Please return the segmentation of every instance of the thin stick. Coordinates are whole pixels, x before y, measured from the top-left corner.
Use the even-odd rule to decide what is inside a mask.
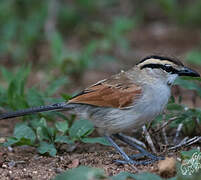
[[[178,140],[178,138],[183,126],[183,123],[180,123],[177,128],[176,132],[173,142],[175,145]]]
[[[173,121],[179,117],[174,117],[172,118],[171,118],[163,124],[161,125],[163,126],[161,126],[156,130],[153,132],[153,134],[158,133],[160,131],[169,124]]]
[[[150,135],[146,128],[145,124],[142,128],[143,128],[143,132],[145,133],[145,138],[147,141],[149,145],[152,150],[152,153],[153,151],[156,155],[157,152],[152,140]]]
[[[176,149],[182,146],[186,143],[189,138],[187,137],[185,137],[180,143],[174,146],[169,148],[168,150],[171,150]]]
[[[163,138],[166,145],[168,145],[168,141],[166,133],[165,128],[163,128],[162,131]]]
[[[183,146],[189,146],[197,142],[201,141],[201,136],[196,136],[190,139],[187,137],[186,137],[177,145],[169,148],[169,150],[171,150],[179,148]]]
[[[147,148],[145,144],[141,141],[140,141],[133,137],[125,135],[121,133],[119,133],[120,135],[130,140],[130,141],[143,147],[146,149]]]

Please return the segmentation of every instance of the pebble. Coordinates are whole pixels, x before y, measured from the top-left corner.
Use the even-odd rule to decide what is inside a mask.
[[[56,173],[60,173],[64,171],[60,168],[56,168],[55,171]]]

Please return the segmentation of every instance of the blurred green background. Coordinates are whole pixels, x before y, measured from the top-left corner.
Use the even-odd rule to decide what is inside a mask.
[[[7,68],[12,72],[16,72],[23,64],[27,65],[31,65],[31,74],[29,75],[28,88],[38,83],[41,89],[45,89],[50,82],[59,77],[69,78],[64,84],[66,93],[73,93],[109,75],[130,67],[145,56],[152,54],[161,54],[169,56],[174,56],[186,61],[199,71],[201,63],[201,46],[200,39],[201,17],[201,0],[195,0],[132,0],[60,0],[0,0],[0,59],[1,65]]]
[[[189,62],[201,65],[200,37],[201,17],[201,0],[149,0],[151,1],[142,0],[75,0],[0,0],[0,62],[8,67],[19,66],[23,63],[30,63],[37,68],[48,74],[57,69],[57,74],[72,74],[78,78],[87,69],[98,68],[105,67],[104,63],[110,63],[111,67],[106,66],[108,71],[115,71],[123,66],[129,66],[135,63],[135,61],[149,54],[159,53],[181,57]]]

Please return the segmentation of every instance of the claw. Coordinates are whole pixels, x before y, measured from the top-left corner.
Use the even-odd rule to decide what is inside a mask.
[[[114,162],[120,165],[120,164],[124,164],[139,165],[144,165],[151,164],[155,162],[155,160],[147,160],[139,161],[135,161],[131,159],[129,160],[114,160]]]

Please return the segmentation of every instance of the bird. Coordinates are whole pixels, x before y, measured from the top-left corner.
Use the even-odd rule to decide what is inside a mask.
[[[10,118],[46,111],[66,111],[70,113],[74,113],[81,117],[86,118],[93,122],[94,126],[101,136],[105,137],[107,140],[123,158],[123,160],[115,160],[115,162],[122,164],[130,164],[137,165],[141,164],[145,165],[164,158],[152,154],[140,146],[132,142],[124,135],[122,133],[140,129],[144,125],[150,122],[163,112],[171,95],[171,88],[175,80],[179,76],[201,77],[199,73],[185,66],[181,61],[176,58],[156,55],[151,55],[142,59],[130,69],[126,71],[123,71],[106,79],[100,81],[88,87],[73,97],[68,101],[49,105],[30,108],[13,112],[4,113],[0,115],[0,120]],[[140,153],[129,156],[118,146],[114,140],[114,137],[124,142],[130,146],[137,149]],[[136,157],[147,157],[149,160],[140,160]]]

